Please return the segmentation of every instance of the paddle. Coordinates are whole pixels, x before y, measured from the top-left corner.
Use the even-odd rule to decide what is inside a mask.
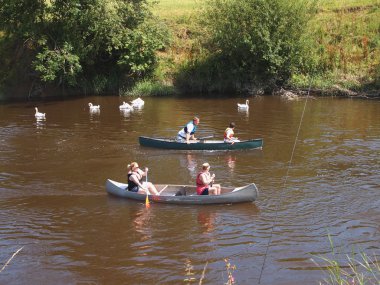
[[[145,203],[147,209],[148,208],[150,207],[149,197],[148,199],[149,191],[148,186],[147,184],[146,186],[146,199]],[[148,181],[148,171],[146,168],[146,185],[147,183]]]
[[[214,136],[215,135],[210,135],[208,136],[202,137],[198,139],[198,140],[202,141],[206,139],[213,138]]]

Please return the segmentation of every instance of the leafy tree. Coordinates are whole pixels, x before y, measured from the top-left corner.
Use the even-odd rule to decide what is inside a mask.
[[[134,79],[145,76],[153,70],[156,63],[156,57],[155,52],[165,46],[166,30],[155,21],[150,11],[149,0],[24,0],[0,0],[0,28],[3,32],[4,41],[13,41],[17,47],[22,46],[24,57],[30,58],[28,63],[39,81],[66,86],[79,87],[90,84],[95,84],[99,78],[106,78],[108,82],[117,82],[121,79]],[[111,86],[105,86],[101,89],[116,89],[118,84]]]
[[[263,82],[282,83],[289,79],[291,73],[308,67],[307,39],[304,37],[308,22],[313,15],[315,4],[314,0],[208,0],[203,16],[204,24],[206,31],[206,40],[204,45],[212,56],[219,58],[215,61],[223,64],[225,77],[232,77],[239,81],[247,83],[257,81]]]

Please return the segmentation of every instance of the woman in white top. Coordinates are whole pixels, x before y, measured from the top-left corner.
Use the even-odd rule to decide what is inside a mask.
[[[145,194],[147,193],[155,195],[159,195],[159,193],[154,185],[150,182],[142,182],[142,178],[147,175],[148,169],[149,168],[145,168],[145,171],[142,171],[137,163],[138,162],[132,162],[132,163],[128,165],[129,170],[128,175],[128,185],[127,190],[132,192],[136,192],[141,194]]]

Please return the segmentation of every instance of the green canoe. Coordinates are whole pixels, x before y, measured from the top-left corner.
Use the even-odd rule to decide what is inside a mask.
[[[260,139],[243,140],[239,142],[235,142],[234,144],[226,143],[222,140],[203,140],[192,142],[188,144],[184,142],[179,142],[174,139],[164,138],[153,138],[142,136],[139,137],[139,142],[141,146],[151,147],[165,149],[188,150],[226,150],[249,149],[261,149],[263,145],[263,139],[259,138]]]

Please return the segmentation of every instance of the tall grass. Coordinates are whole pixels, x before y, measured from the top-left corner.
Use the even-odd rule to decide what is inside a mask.
[[[325,271],[328,277],[318,284],[335,285],[380,285],[380,263],[375,256],[373,257],[368,256],[365,252],[361,251],[357,252],[353,251],[350,255],[348,254],[343,255],[335,250],[331,237],[329,236],[332,253],[332,257],[331,258],[324,256],[318,256],[318,259],[322,261],[323,264],[312,260]],[[342,256],[346,259],[340,262]]]
[[[186,284],[190,285],[191,284],[195,284],[195,282],[198,282],[198,285],[202,285],[204,280],[207,279],[206,276],[206,271],[208,264],[208,260],[206,263],[203,268],[199,281],[197,277],[196,278],[197,274],[194,272],[194,268],[190,259],[186,259],[185,264],[185,277],[183,280]],[[222,283],[225,285],[231,285],[235,284],[235,279],[233,275],[234,271],[236,270],[236,266],[235,265],[230,263],[229,259],[225,258],[224,260],[225,264],[225,268],[227,275],[227,279],[226,283]]]
[[[345,1],[339,0],[332,0],[334,1],[328,0],[319,0],[320,6],[324,8],[325,9],[335,9],[344,7],[348,8],[351,7],[364,6],[368,5],[379,4],[379,1],[377,0],[343,0]]]
[[[169,96],[176,95],[177,93],[176,89],[172,86],[171,85],[167,85],[161,82],[146,80],[137,83],[129,90],[125,90],[121,91],[121,95],[124,96],[142,97],[143,96]]]
[[[380,0],[319,0],[318,13],[314,20],[310,23],[308,31],[311,39],[312,56],[316,64],[313,74],[319,80],[313,80],[313,88],[328,90],[337,85],[342,87],[359,91],[366,88],[380,88]],[[171,46],[162,53],[161,62],[166,68],[166,75],[170,76],[183,67],[183,63],[199,57],[199,44],[202,28],[195,26],[195,21],[190,18],[191,15],[197,15],[196,11],[204,6],[205,0],[159,0],[154,9],[156,14],[167,21],[172,30],[173,40]],[[299,72],[304,74],[293,74],[290,84],[296,87],[301,87],[308,84],[310,80],[307,75],[310,71],[304,70]]]
[[[155,14],[163,18],[170,19],[176,18],[184,16],[188,16],[194,12],[204,1],[200,0],[158,0],[156,5],[154,11]]]

